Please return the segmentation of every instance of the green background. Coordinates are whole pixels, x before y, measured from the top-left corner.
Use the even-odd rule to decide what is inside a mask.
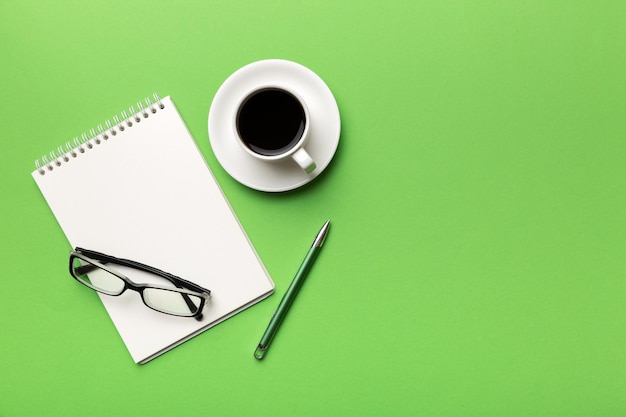
[[[0,416],[202,416],[624,416],[626,384],[626,215],[626,4],[623,0],[311,1],[16,1],[0,0],[0,175],[2,239],[0,273]],[[154,92],[172,97],[277,286],[273,296],[144,366],[134,364],[95,294],[78,287],[65,270],[70,247],[30,175],[37,158]],[[207,113],[220,83],[244,64],[267,58],[291,59],[312,69],[331,87],[342,116],[341,141],[331,166],[311,184],[292,193],[268,194],[245,188],[230,177],[218,163],[208,142]],[[264,362],[254,360],[252,352],[313,237],[327,217],[334,225],[322,252]]]

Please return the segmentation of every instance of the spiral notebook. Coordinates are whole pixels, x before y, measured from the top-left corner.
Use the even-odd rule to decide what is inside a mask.
[[[135,362],[144,363],[152,359],[268,296],[273,292],[274,284],[213,176],[170,97],[159,99],[155,97],[99,126],[38,161],[32,175],[72,247],[81,247],[146,264],[178,276],[211,290],[211,299],[203,314],[203,320],[171,316],[147,309],[137,292],[127,291],[118,297],[99,294],[101,300]],[[86,287],[84,297],[92,295]]]

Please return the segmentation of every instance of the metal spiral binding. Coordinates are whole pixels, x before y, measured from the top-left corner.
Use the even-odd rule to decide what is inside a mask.
[[[110,119],[94,128],[90,129],[89,132],[82,133],[80,137],[74,137],[72,142],[66,142],[65,146],[60,146],[55,150],[35,161],[35,167],[39,174],[43,175],[65,164],[105,142],[111,138],[123,133],[127,129],[131,128],[159,110],[165,107],[158,95],[154,93],[152,98],[148,97],[142,102],[137,102],[138,112],[133,106],[112,117],[113,123]]]

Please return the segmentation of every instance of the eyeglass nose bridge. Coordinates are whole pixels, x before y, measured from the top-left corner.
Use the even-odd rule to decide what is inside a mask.
[[[124,291],[128,289],[138,292],[143,298],[143,291],[148,288],[155,287],[160,287],[167,282],[172,284],[177,288],[183,288],[185,287],[180,287],[165,278],[161,278],[163,282],[157,283],[144,283],[142,282],[138,283],[134,281],[126,275],[116,271],[116,275],[122,279],[125,283],[125,287]],[[132,272],[144,273],[144,271],[137,270]],[[145,274],[157,277],[159,276],[149,273]],[[161,279],[158,280],[161,281]]]
[[[129,289],[137,292],[141,294],[142,294],[143,290],[149,286],[145,284],[140,284],[136,283],[129,278],[125,276],[123,276],[123,280],[125,283],[125,290]]]

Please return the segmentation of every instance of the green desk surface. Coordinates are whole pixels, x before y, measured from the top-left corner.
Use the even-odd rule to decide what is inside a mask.
[[[333,0],[308,1],[16,1],[0,0],[0,177],[2,238],[0,272],[0,416],[622,416],[626,415],[626,6],[623,0],[564,1],[416,0],[348,2]],[[66,270],[68,244],[30,175],[34,160],[155,91],[172,97],[276,284],[275,295],[148,364],[135,366],[95,294],[78,289]],[[219,164],[208,142],[207,115],[212,98],[223,80],[243,65],[268,57],[297,61],[318,73],[334,92],[343,118],[339,150],[327,171],[306,188],[283,194],[268,194],[248,189],[232,179]],[[327,217],[334,223],[326,245],[263,363],[251,354],[316,232]]]

